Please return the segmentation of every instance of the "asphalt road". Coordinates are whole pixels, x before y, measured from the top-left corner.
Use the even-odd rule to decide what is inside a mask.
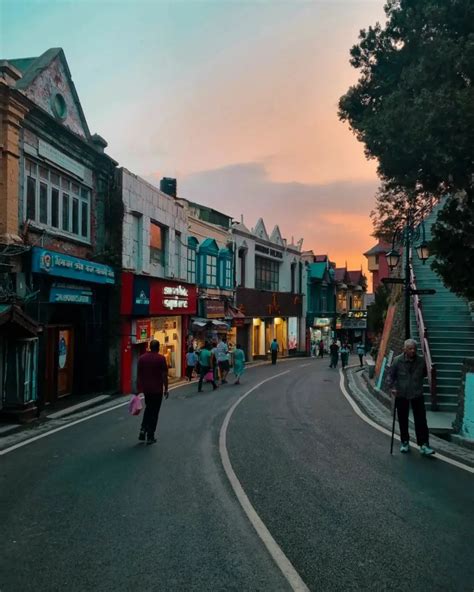
[[[339,390],[339,374],[320,360],[297,360],[248,370],[240,387],[228,385],[213,393],[211,388],[198,396],[196,383],[173,392],[161,409],[158,444],[147,447],[137,442],[138,420],[127,415],[126,406],[99,416],[13,451],[0,459],[0,592],[107,591],[285,591],[291,589],[243,512],[223,471],[219,453],[219,432],[228,408],[250,387],[282,370],[291,371],[255,389],[236,409],[228,426],[227,445],[233,468],[256,511],[310,590],[324,591],[355,590],[430,592],[471,592],[474,588],[474,491],[472,475],[437,460],[421,458],[415,450],[408,456],[388,455],[389,439],[357,418]]]

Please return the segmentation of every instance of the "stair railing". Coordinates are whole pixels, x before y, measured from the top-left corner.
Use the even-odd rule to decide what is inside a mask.
[[[431,407],[433,411],[437,410],[437,392],[436,367],[432,360],[428,339],[428,332],[423,318],[422,303],[418,295],[414,293],[414,309],[421,343],[421,347],[427,370],[427,374],[430,391],[431,403]],[[416,290],[416,280],[412,264],[411,251],[410,252],[410,287],[412,290]]]

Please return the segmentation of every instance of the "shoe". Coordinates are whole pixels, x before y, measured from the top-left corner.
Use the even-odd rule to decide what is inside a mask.
[[[420,448],[420,453],[423,455],[427,456],[431,456],[435,454],[435,451],[427,444],[423,444]]]
[[[401,442],[400,448],[400,452],[403,453],[407,453],[410,451],[410,447],[409,442]]]
[[[217,386],[213,386],[213,391],[217,390],[218,387]]]
[[[202,389],[198,389],[198,393],[201,393],[202,391]]]
[[[139,433],[138,441],[145,441],[146,434],[145,430],[141,429]]]
[[[157,440],[153,435],[152,437],[148,437],[146,441],[146,445],[150,445],[156,443],[157,441]]]
[[[222,379],[221,384],[227,384],[227,380],[223,380]]]

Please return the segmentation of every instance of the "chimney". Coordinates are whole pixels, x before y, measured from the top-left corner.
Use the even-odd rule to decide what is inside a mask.
[[[168,195],[176,198],[177,194],[177,182],[175,178],[163,177],[160,182],[160,190]]]

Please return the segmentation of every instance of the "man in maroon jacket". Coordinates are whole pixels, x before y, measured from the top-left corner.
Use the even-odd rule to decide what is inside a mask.
[[[168,370],[166,360],[164,356],[159,354],[160,344],[157,340],[150,341],[150,351],[142,355],[138,360],[137,381],[138,393],[144,392],[145,402],[145,409],[139,437],[140,442],[146,440],[146,444],[152,444],[156,442],[155,435],[156,428],[163,395],[168,399]]]

